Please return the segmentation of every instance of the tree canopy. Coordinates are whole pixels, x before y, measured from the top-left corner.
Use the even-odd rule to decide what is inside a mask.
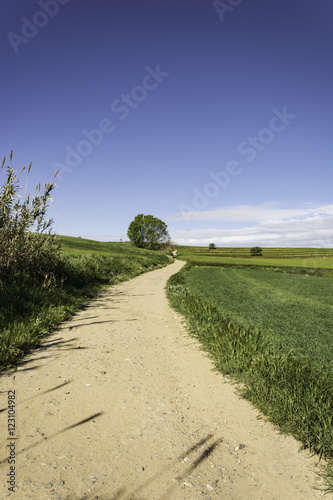
[[[151,215],[138,214],[133,221],[129,224],[127,235],[134,246],[154,250],[159,249],[162,245],[168,241],[169,237],[167,226],[163,221]]]
[[[257,247],[252,247],[250,250],[251,256],[262,256],[262,253],[263,251],[261,247],[255,246]]]

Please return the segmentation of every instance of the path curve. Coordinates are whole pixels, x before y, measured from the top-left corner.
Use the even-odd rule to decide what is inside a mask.
[[[18,490],[8,498],[66,500],[97,499],[104,500],[157,499],[289,500],[323,498],[323,493],[312,489],[312,485],[320,485],[320,480],[311,470],[317,461],[306,452],[299,453],[299,444],[292,438],[283,436],[268,423],[258,417],[258,412],[236,394],[234,388],[222,375],[212,371],[212,363],[186,333],[180,316],[169,307],[165,294],[166,279],[181,268],[184,263],[177,261],[168,267],[142,275],[131,280],[111,287],[70,321],[65,323],[46,340],[42,347],[24,359],[15,372],[1,377],[1,423],[2,443],[0,460],[1,488],[0,499],[7,498],[6,474],[10,471],[6,460],[7,426],[7,390],[16,390],[16,479]]]

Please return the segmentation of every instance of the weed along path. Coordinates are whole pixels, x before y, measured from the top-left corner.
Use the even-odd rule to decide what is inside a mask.
[[[111,287],[70,321],[65,323],[44,342],[43,347],[26,357],[16,370],[1,377],[1,446],[0,467],[1,483],[0,498],[75,500],[83,499],[124,500],[136,499],[155,500],[183,499],[286,500],[323,498],[323,493],[311,488],[322,485],[320,479],[312,470],[318,461],[307,452],[299,452],[299,444],[292,438],[281,435],[272,425],[257,417],[258,413],[248,402],[238,397],[232,384],[221,375],[213,371],[211,362],[186,333],[180,316],[169,307],[164,289],[167,278],[182,268],[183,262],[176,262],[168,267],[142,275],[131,280]],[[10,439],[8,427],[8,394],[15,395],[15,430]],[[15,486],[15,493],[8,492],[10,478]],[[14,467],[8,463],[9,449],[14,459]]]

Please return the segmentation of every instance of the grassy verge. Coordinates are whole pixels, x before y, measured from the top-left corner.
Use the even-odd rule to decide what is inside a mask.
[[[165,266],[170,262],[169,257],[163,253],[136,249],[129,245],[118,243],[109,244],[74,238],[68,239],[62,238],[63,247],[62,252],[62,257],[53,272],[49,274],[47,280],[25,273],[17,273],[9,283],[3,283],[0,292],[0,371],[13,366],[28,352],[39,345],[41,340],[63,321],[68,319],[79,309],[96,296],[102,288],[131,278],[145,272]],[[89,251],[83,251],[88,245]],[[70,245],[66,246],[69,241]]]
[[[333,492],[332,484],[326,480],[332,477],[333,441],[333,374],[315,366],[306,357],[296,356],[289,352],[278,352],[269,341],[267,335],[254,328],[246,328],[232,321],[220,311],[217,306],[197,295],[193,294],[185,285],[185,273],[192,267],[188,264],[180,272],[169,279],[167,286],[167,293],[172,306],[186,317],[190,333],[199,340],[212,359],[217,370],[241,383],[240,393],[249,400],[264,414],[283,431],[291,434],[302,443],[303,447],[328,460],[328,468],[325,472],[327,491]]]

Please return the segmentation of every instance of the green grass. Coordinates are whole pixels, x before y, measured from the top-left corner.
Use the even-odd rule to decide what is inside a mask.
[[[204,266],[225,266],[229,265],[248,266],[280,267],[292,269],[301,268],[310,272],[320,269],[333,269],[333,249],[309,248],[263,248],[263,257],[251,257],[250,252],[250,248],[218,248],[212,251],[202,247],[193,247],[177,246],[178,258],[187,261],[193,265]]]
[[[131,278],[145,272],[162,267],[170,263],[170,258],[162,252],[142,250],[125,243],[106,243],[78,238],[59,237],[62,244],[62,258],[47,278],[35,276],[31,276],[26,273],[17,274],[10,282],[3,282],[0,291],[0,371],[15,365],[26,353],[40,344],[41,339],[48,335],[57,325],[73,316],[76,311],[81,308],[97,295],[102,288]]]
[[[60,240],[62,247],[62,252],[64,255],[73,254],[91,254],[133,257],[146,257],[151,258],[152,255],[161,256],[164,260],[164,253],[162,252],[146,250],[135,247],[129,242],[103,242],[76,237],[60,236],[57,238]]]
[[[167,292],[171,305],[185,316],[190,334],[199,340],[215,364],[216,369],[239,383],[239,391],[276,425],[283,431],[291,434],[314,453],[331,461],[333,457],[333,375],[330,355],[326,356],[325,348],[332,350],[332,329],[326,330],[331,325],[332,289],[331,279],[246,268],[242,269],[194,268],[188,265],[168,280]],[[322,469],[326,492],[333,492],[332,473],[332,462]],[[285,326],[279,324],[285,317],[287,322]],[[315,332],[316,320],[321,321]],[[301,332],[302,325],[308,328]],[[293,330],[289,337],[289,328]],[[294,347],[294,351],[290,352],[290,347]],[[320,358],[321,352],[326,358]],[[319,318],[322,313],[326,318]]]
[[[263,269],[233,268],[206,268],[196,267],[186,274],[185,285],[192,294],[196,294],[217,306],[223,315],[228,317],[234,322],[247,328],[257,328],[267,333],[270,340],[277,350],[285,352],[292,349],[295,354],[308,357],[318,366],[333,372],[333,280],[329,278],[285,273],[277,273]]]

